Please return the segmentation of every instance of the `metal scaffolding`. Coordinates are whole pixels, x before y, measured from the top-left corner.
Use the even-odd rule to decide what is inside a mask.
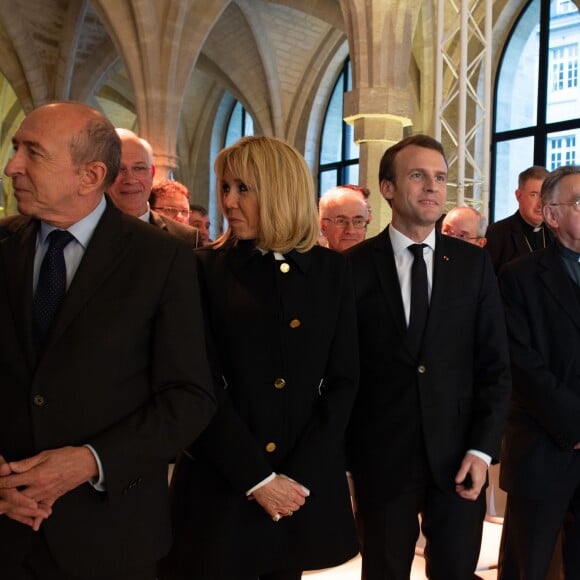
[[[491,76],[492,0],[437,0],[437,40],[435,103],[435,136],[446,146],[450,172],[450,187],[457,186],[456,205],[472,205],[487,216],[489,203],[491,122]]]

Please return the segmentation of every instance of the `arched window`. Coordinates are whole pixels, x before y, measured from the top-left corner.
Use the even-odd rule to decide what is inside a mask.
[[[513,29],[502,56],[496,85],[495,104],[495,119],[493,139],[494,153],[492,204],[490,208],[490,220],[497,221],[513,213],[517,208],[514,192],[517,187],[518,174],[531,165],[543,165],[550,171],[559,166],[580,163],[580,86],[578,75],[580,52],[580,13],[572,0],[532,0],[522,12]]]
[[[359,146],[353,141],[353,128],[343,121],[343,105],[344,93],[351,90],[352,80],[350,60],[347,59],[333,89],[326,111],[323,124],[319,160],[318,191],[320,196],[330,188],[347,183],[358,184],[359,168]]]
[[[231,93],[226,92],[219,106],[213,126],[210,154],[210,175],[208,206],[208,211],[212,225],[211,230],[211,235],[213,239],[219,236],[227,226],[226,221],[221,214],[217,200],[212,169],[218,152],[224,147],[230,146],[241,137],[254,134],[254,122],[252,117],[243,106],[240,101],[236,100]]]
[[[244,136],[252,136],[254,133],[254,125],[252,117],[245,109],[239,101],[235,101],[226,125],[225,136],[223,145],[225,147],[229,146],[239,139]]]

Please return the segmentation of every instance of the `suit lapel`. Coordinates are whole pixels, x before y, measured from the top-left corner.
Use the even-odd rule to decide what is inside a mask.
[[[51,344],[60,337],[93,295],[99,292],[100,286],[117,267],[124,258],[131,233],[124,230],[123,225],[123,215],[108,201],[106,210],[95,230],[76,273],[66,294],[60,310],[49,333],[45,351],[49,349]]]
[[[576,325],[580,328],[580,305],[572,286],[573,282],[570,279],[561,261],[562,259],[558,252],[556,244],[549,247],[541,256],[539,260],[539,266],[540,270],[539,275],[540,279],[552,295],[556,303],[560,304],[567,316],[571,318]]]
[[[516,213],[516,219],[513,223],[511,233],[512,240],[515,247],[517,251],[517,255],[524,255],[527,253],[531,253],[532,251],[527,240],[523,227],[520,221],[521,219]]]
[[[395,322],[398,331],[402,337],[407,337],[407,328],[402,297],[397,271],[395,263],[393,250],[387,227],[375,238],[374,245],[374,264],[377,275],[387,306]]]
[[[165,221],[161,215],[156,212],[152,210],[150,212],[150,223],[162,229],[167,230],[168,228],[166,221]]]

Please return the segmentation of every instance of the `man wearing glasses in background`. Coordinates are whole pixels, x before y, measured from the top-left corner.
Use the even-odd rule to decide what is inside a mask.
[[[518,189],[514,192],[518,203],[518,210],[511,216],[490,225],[487,229],[486,236],[488,241],[486,247],[491,256],[495,272],[498,274],[503,265],[516,258],[546,247],[552,243],[553,235],[543,222],[542,207],[540,196],[541,185],[549,172],[542,166],[532,166],[520,173],[518,179]]]
[[[113,185],[107,191],[117,208],[126,214],[131,215],[162,229],[182,239],[190,244],[195,248],[201,245],[199,233],[196,229],[178,222],[171,218],[151,210],[148,201],[151,194],[155,172],[152,149],[147,141],[138,137],[135,133],[127,129],[117,128],[116,131],[121,140],[122,146],[120,171]],[[188,202],[184,206],[188,208]]]
[[[441,232],[446,235],[477,245],[483,248],[487,242],[485,235],[485,218],[478,211],[471,207],[467,206],[458,206],[453,208],[447,213],[442,222]]]
[[[189,202],[189,192],[185,185],[173,180],[168,179],[164,179],[153,185],[149,199],[149,204],[152,210],[185,225],[189,225],[189,217],[190,213]]]
[[[580,578],[580,380],[580,227],[580,166],[564,166],[547,175],[541,189],[543,219],[555,234],[556,242],[548,248],[528,255],[503,269],[499,278],[504,301],[510,346],[513,380],[513,395],[501,456],[500,485],[508,494],[499,566],[499,580],[545,579],[559,531],[562,526],[562,556],[565,579]]]
[[[327,247],[336,251],[341,252],[359,243],[365,239],[366,229],[369,219],[368,206],[363,197],[359,192],[349,188],[338,186],[327,191],[320,199],[319,206],[321,233],[327,241]]]

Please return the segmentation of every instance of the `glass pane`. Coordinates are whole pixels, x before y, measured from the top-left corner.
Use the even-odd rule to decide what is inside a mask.
[[[342,152],[343,97],[341,77],[337,82],[330,100],[328,110],[324,122],[321,146],[320,161],[320,165],[336,162],[341,160]]]
[[[523,14],[511,36],[503,57],[498,83],[496,117],[496,131],[502,131],[518,129],[535,125],[537,120],[538,69],[539,55],[539,28],[540,0],[534,0]]]
[[[320,185],[319,196],[321,196],[328,190],[334,187],[338,184],[338,178],[337,171],[335,169],[326,171],[320,173]]]
[[[244,109],[245,119],[244,132],[244,136],[253,136],[254,134],[254,124],[252,116],[246,111]]]
[[[346,166],[344,171],[345,177],[344,183],[347,184],[359,185],[359,165],[357,164],[355,165],[350,165]]]
[[[563,165],[576,165],[580,160],[580,129],[571,129],[571,130],[548,134],[546,145],[546,168],[551,171]]]
[[[549,123],[579,118],[580,91],[578,76],[580,32],[580,19],[577,8],[571,0],[552,0],[550,7],[550,25],[548,55],[547,112],[547,119]]]
[[[496,161],[494,209],[494,222],[514,214],[518,207],[514,192],[518,186],[518,175],[527,168],[533,165],[533,136],[499,143],[496,148]]]
[[[237,101],[232,111],[228,125],[226,130],[225,147],[229,146],[239,139],[242,135],[242,120],[243,108],[239,101]]]

